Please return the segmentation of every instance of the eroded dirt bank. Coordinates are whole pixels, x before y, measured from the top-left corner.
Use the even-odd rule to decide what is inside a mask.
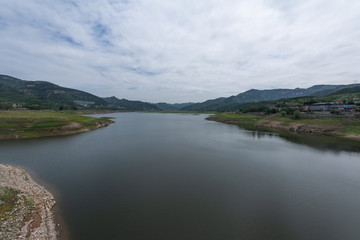
[[[287,122],[283,122],[271,120],[261,120],[256,122],[252,122],[239,120],[219,119],[213,116],[209,116],[211,117],[205,118],[210,121],[214,121],[229,124],[237,125],[254,130],[259,129],[264,129],[268,131],[275,131],[273,132],[281,131],[285,131],[291,133],[310,135],[323,136],[328,136],[341,137],[350,139],[355,140],[360,140],[360,135],[356,134],[345,134],[341,132],[334,126],[324,126],[317,124],[296,123],[296,122],[291,123]]]

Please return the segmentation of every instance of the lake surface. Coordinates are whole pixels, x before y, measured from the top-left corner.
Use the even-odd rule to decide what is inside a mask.
[[[276,135],[243,130],[235,126],[206,121],[205,115],[142,113],[112,113],[116,123],[104,128],[73,136],[40,139],[4,141],[0,142],[0,162],[21,166],[30,170],[37,180],[44,182],[54,190],[60,216],[64,222],[70,239],[176,240],[310,240],[314,239],[339,240],[360,240],[360,156],[358,152],[335,150],[326,146],[294,143]]]

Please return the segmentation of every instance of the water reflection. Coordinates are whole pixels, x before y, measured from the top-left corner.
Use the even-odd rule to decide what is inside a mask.
[[[261,139],[267,137],[272,138],[273,136],[277,136],[279,135],[274,133],[262,131],[255,131],[257,130],[253,131],[249,130],[250,131],[243,131],[245,135],[252,137],[255,139]],[[241,127],[238,128],[242,129]]]
[[[344,138],[335,137],[329,136],[322,136],[302,134],[293,133],[285,131],[277,131],[274,133],[269,132],[269,129],[265,128],[259,128],[252,130],[249,128],[245,128],[241,126],[236,126],[243,131],[244,134],[253,137],[254,139],[269,138],[276,136],[280,137],[290,142],[298,144],[305,145],[312,148],[320,150],[327,150],[335,152],[335,153],[343,151],[356,152],[360,152],[360,141]]]

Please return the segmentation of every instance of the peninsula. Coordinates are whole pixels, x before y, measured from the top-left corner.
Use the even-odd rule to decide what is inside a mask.
[[[19,111],[0,111],[0,139],[9,139],[30,138],[45,137],[69,135],[85,132],[110,125],[113,121],[108,117],[102,117],[98,118],[89,116],[84,116],[80,114],[63,112],[48,111],[17,110]]]

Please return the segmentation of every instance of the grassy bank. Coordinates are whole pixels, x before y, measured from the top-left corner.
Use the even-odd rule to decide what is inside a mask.
[[[344,137],[353,139],[360,140],[360,119],[343,117],[339,116],[316,118],[304,118],[296,119],[292,116],[281,116],[281,114],[262,115],[246,114],[240,113],[228,112],[226,113],[220,113],[210,117],[207,119],[210,120],[239,125],[249,129],[257,130],[257,129],[269,131],[288,131],[294,133],[311,135],[330,136]]]
[[[113,122],[108,118],[97,118],[79,115],[74,113],[66,113],[46,111],[0,111],[0,139],[23,138],[31,138],[52,136],[67,135],[79,133],[88,131],[109,125]]]

